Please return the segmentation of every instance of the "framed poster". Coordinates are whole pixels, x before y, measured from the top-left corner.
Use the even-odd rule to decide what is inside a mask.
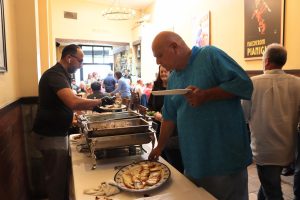
[[[195,46],[202,47],[208,45],[210,45],[210,12],[208,11],[199,16],[194,18],[194,26],[195,42]]]
[[[283,36],[284,14],[284,0],[244,0],[244,59],[261,59],[262,56],[266,47],[267,46],[272,43],[278,43],[283,45]]]
[[[3,1],[5,0],[0,0],[0,30],[1,28],[0,35],[0,72],[6,72],[7,70],[6,50],[5,34],[5,30],[4,13],[4,8]]]

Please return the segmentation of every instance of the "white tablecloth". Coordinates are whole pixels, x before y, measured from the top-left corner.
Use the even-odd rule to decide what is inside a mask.
[[[117,171],[113,167],[130,164],[134,161],[143,160],[147,159],[152,145],[148,144],[143,146],[147,152],[142,155],[136,156],[129,156],[118,158],[114,158],[97,160],[97,167],[95,170],[91,170],[92,164],[91,158],[85,153],[79,153],[76,148],[76,144],[71,143],[71,151],[70,149],[72,164],[72,171],[73,185],[71,182],[71,192],[74,200],[95,200],[94,196],[83,194],[83,190],[89,188],[96,188],[102,182],[109,181],[113,181],[115,175]],[[159,188],[148,192],[136,193],[122,191],[122,192],[109,198],[115,200],[131,200],[135,199],[156,200],[180,200],[191,199],[195,200],[197,199],[210,200],[215,198],[202,188],[198,188],[183,175],[162,158],[158,160],[167,165],[171,171],[171,177],[166,183]],[[144,195],[150,196],[144,199]]]

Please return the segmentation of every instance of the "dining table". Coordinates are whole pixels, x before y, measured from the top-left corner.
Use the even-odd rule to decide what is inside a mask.
[[[165,183],[152,190],[140,192],[124,191],[122,189],[120,193],[107,197],[96,197],[92,195],[85,194],[84,190],[91,188],[97,188],[102,182],[114,182],[114,177],[119,170],[124,166],[140,161],[147,160],[152,148],[152,144],[151,143],[143,145],[144,153],[140,155],[127,156],[110,158],[97,159],[97,167],[92,170],[92,159],[89,152],[81,151],[81,147],[85,142],[84,138],[77,140],[73,139],[79,134],[74,134],[69,136],[72,173],[70,187],[70,199],[75,200],[94,200],[98,199],[123,200],[183,200],[187,199],[212,200],[216,199],[211,194],[204,189],[195,185],[188,179],[160,156],[158,161],[166,166],[170,169],[170,177]]]

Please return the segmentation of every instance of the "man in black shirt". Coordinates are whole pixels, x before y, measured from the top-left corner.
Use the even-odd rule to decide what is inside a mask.
[[[68,162],[68,130],[72,122],[73,116],[73,110],[90,110],[101,103],[101,99],[82,99],[74,94],[71,87],[71,78],[70,74],[76,72],[76,70],[82,67],[83,59],[84,54],[80,47],[72,44],[67,46],[63,49],[61,58],[59,62],[44,73],[41,78],[39,84],[39,105],[33,129],[34,133],[34,140],[37,147],[43,156],[44,166],[46,175],[45,177],[48,200],[64,200],[69,198],[67,196],[68,192],[68,175],[69,171]]]

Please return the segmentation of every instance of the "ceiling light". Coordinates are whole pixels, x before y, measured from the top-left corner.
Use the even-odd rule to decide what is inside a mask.
[[[106,9],[102,12],[102,16],[106,19],[111,20],[128,20],[134,18],[136,11],[132,9],[128,8],[125,8],[118,5],[114,5],[116,4],[114,3],[110,8]],[[113,1],[115,2],[117,1]]]

